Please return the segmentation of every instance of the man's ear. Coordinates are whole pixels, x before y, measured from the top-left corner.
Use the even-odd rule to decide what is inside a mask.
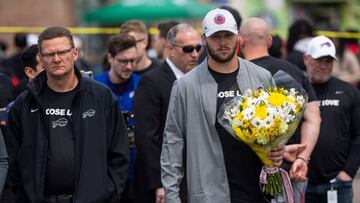
[[[206,45],[206,38],[205,34],[202,34],[201,36],[202,44],[205,45]]]
[[[267,40],[267,47],[270,48],[272,44],[272,36],[270,35],[268,35]]]
[[[241,50],[243,48],[245,40],[244,39],[241,35],[238,35],[238,48]]]
[[[309,58],[310,56],[311,58],[311,56],[304,54],[303,57],[303,61],[306,66],[307,66]]]
[[[109,53],[106,54],[107,61],[110,65],[111,63],[112,58],[113,59],[112,55]]]
[[[24,70],[24,72],[29,79],[29,80],[33,80],[31,79],[35,78],[35,72],[34,74],[35,71],[30,67],[25,67]]]

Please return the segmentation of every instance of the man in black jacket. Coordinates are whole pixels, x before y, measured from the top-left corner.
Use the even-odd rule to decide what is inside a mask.
[[[40,34],[38,44],[40,51],[40,58],[45,70],[29,83],[29,88],[17,98],[9,114],[8,133],[6,139],[10,161],[9,178],[8,183],[15,193],[17,202],[77,202],[81,203],[90,202],[118,202],[127,177],[128,159],[128,143],[126,129],[122,115],[119,110],[117,101],[109,89],[87,78],[83,78],[78,70],[74,67],[74,63],[78,58],[78,51],[75,47],[70,31],[61,27],[50,27]]]
[[[135,141],[138,152],[135,163],[135,196],[136,202],[160,203],[164,201],[164,190],[162,186],[160,174],[160,157],[162,146],[162,140],[167,111],[172,85],[175,80],[186,73],[198,64],[199,53],[201,49],[201,39],[193,27],[187,24],[178,24],[170,29],[167,35],[167,45],[169,52],[168,58],[159,68],[155,70],[143,75],[141,79],[138,87],[135,93],[134,101],[135,121]]]

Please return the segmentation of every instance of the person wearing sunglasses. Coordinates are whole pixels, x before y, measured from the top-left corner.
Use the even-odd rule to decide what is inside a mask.
[[[108,88],[89,78],[83,77],[78,69],[74,65],[78,57],[78,50],[75,46],[71,32],[63,27],[49,27],[40,33],[38,41],[39,53],[39,59],[45,70],[38,74],[36,78],[29,82],[28,89],[22,93],[15,101],[9,113],[7,132],[5,138],[10,164],[8,176],[8,185],[15,193],[17,202],[69,203],[74,202],[119,202],[128,174],[128,139],[125,123],[116,98]]]
[[[135,189],[135,203],[147,202],[152,203],[160,203],[164,202],[164,190],[161,182],[160,173],[160,156],[162,143],[162,139],[166,116],[171,90],[174,81],[188,72],[198,64],[199,54],[202,48],[200,36],[192,26],[188,24],[178,24],[171,28],[167,34],[167,42],[168,56],[161,66],[155,70],[143,75],[141,79],[138,87],[135,93],[134,103],[135,117],[135,141],[138,151],[135,163],[135,173],[134,177]],[[183,193],[183,198],[187,195]],[[184,198],[182,202],[186,202]]]

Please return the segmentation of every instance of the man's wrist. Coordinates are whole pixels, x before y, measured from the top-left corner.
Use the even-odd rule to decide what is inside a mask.
[[[296,159],[297,160],[302,160],[304,163],[309,164],[309,159],[307,159],[301,156],[297,156]]]

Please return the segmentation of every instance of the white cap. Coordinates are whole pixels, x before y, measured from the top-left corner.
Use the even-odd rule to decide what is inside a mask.
[[[328,38],[324,36],[317,36],[310,40],[306,53],[306,55],[310,55],[313,59],[317,59],[324,56],[330,56],[336,60],[337,60],[336,55],[336,50],[334,45],[332,41]]]
[[[232,14],[228,11],[224,9],[222,9],[216,8],[216,9],[209,11],[204,18],[202,23],[202,27],[205,35],[207,38],[216,32],[221,31],[227,31],[231,32],[235,34],[238,34],[237,25],[235,20]]]

